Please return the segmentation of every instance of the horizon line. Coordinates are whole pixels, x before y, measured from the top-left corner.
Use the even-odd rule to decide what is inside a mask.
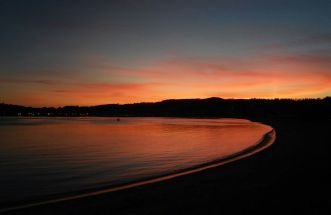
[[[132,105],[137,104],[154,103],[158,103],[166,101],[177,100],[204,100],[211,99],[232,100],[292,100],[296,101],[307,100],[319,100],[331,98],[331,94],[329,97],[329,95],[327,96],[321,97],[317,97],[291,98],[285,98],[287,97],[281,98],[277,97],[273,98],[255,98],[257,97],[249,98],[228,98],[216,97],[196,98],[173,98],[156,101],[152,102],[153,101],[145,101],[129,103],[108,103],[89,105],[78,105],[72,104],[68,105],[56,106],[34,106],[18,104],[14,104],[6,103],[3,101],[0,102],[0,104],[21,106],[25,107],[36,108],[53,108],[74,107],[90,107],[106,105]]]

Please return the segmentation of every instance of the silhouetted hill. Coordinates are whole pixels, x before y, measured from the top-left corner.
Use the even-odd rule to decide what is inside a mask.
[[[20,106],[18,105],[0,104],[0,115],[5,116],[117,116],[149,116],[172,117],[259,117],[294,118],[320,118],[331,119],[331,97],[327,97],[323,99],[302,99],[298,100],[286,99],[223,99],[214,97],[205,99],[171,99],[153,103],[117,104],[111,104],[92,106],[68,106],[56,108],[50,107],[37,108]]]

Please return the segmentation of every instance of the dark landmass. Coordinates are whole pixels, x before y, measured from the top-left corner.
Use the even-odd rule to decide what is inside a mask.
[[[120,191],[104,194],[97,196],[46,205],[8,212],[8,214],[296,214],[300,213],[309,214],[329,214],[331,204],[329,179],[331,158],[329,148],[331,122],[330,118],[331,104],[330,98],[301,100],[226,100],[213,98],[201,100],[170,100],[157,103],[122,105],[109,105],[90,107],[89,111],[98,110],[97,116],[109,115],[114,116],[128,115],[133,116],[170,116],[201,117],[230,117],[245,118],[271,125],[276,131],[276,141],[272,146],[252,156],[218,167],[164,181]],[[110,115],[113,110],[119,111]],[[153,111],[153,107],[159,107]],[[159,115],[162,110],[166,111]]]
[[[331,97],[327,97],[323,99],[302,99],[298,100],[286,99],[223,99],[214,97],[205,99],[190,99],[166,100],[159,102],[152,103],[118,104],[112,104],[93,106],[68,106],[56,108],[52,107],[35,108],[16,105],[0,104],[0,116],[133,116],[150,117],[154,116],[163,117],[228,117],[247,118],[262,117],[285,118],[331,118]]]

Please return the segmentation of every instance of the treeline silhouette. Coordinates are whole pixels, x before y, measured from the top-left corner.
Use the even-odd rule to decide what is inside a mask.
[[[254,118],[265,117],[288,118],[316,118],[331,119],[331,97],[327,97],[323,99],[302,99],[298,100],[290,99],[225,99],[213,97],[205,99],[173,99],[152,103],[116,104],[111,104],[92,106],[66,106],[57,108],[51,107],[47,107],[37,108],[6,104],[0,104],[0,116],[89,116],[105,116],[122,117],[126,116],[139,117],[203,117],[243,117]]]

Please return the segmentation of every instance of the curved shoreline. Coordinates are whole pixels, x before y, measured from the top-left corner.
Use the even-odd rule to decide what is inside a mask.
[[[276,133],[274,129],[266,133],[257,144],[254,145],[236,153],[226,156],[222,158],[202,164],[198,165],[188,168],[180,170],[164,175],[147,178],[138,181],[106,188],[102,188],[97,190],[78,194],[76,193],[66,197],[61,197],[37,202],[24,204],[16,206],[1,208],[0,212],[3,212],[16,210],[38,206],[44,205],[66,201],[90,197],[126,189],[131,188],[162,181],[167,180],[181,176],[198,172],[208,169],[216,167],[250,156],[263,150],[267,148],[272,145],[275,141],[276,137]]]

